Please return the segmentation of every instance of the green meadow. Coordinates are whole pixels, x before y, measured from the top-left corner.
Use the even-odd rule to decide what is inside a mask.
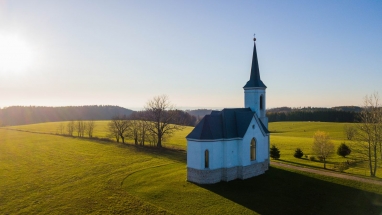
[[[186,181],[186,154],[184,150],[160,149],[153,147],[137,147],[131,144],[102,141],[95,139],[68,137],[56,135],[59,123],[43,123],[40,124],[0,128],[0,214],[380,214],[382,210],[382,187],[343,179],[339,179],[280,168],[272,167],[263,175],[249,179],[201,186]],[[330,133],[337,145],[345,139],[342,133],[343,124],[329,123],[317,123],[289,122],[287,123],[270,123],[271,137],[271,144],[276,144],[281,150],[281,162],[293,163],[322,167],[322,163],[293,158],[294,147],[299,147],[309,154],[313,133],[319,129]],[[186,143],[184,137],[192,128],[188,127],[164,142],[167,148],[185,149]],[[107,121],[97,121],[95,132],[96,137],[107,137],[106,127]],[[331,162],[341,159],[336,154]],[[19,131],[9,129],[24,130]]]
[[[276,145],[280,150],[281,156],[279,162],[283,162],[298,165],[302,165],[317,168],[323,168],[323,163],[318,161],[311,161],[304,156],[302,159],[294,158],[293,154],[297,148],[301,148],[305,155],[314,155],[311,150],[313,140],[313,136],[316,131],[319,130],[327,132],[330,136],[335,146],[335,151],[341,143],[345,143],[353,149],[351,154],[345,158],[338,156],[335,152],[327,161],[327,168],[332,170],[335,169],[335,165],[341,162],[354,161],[356,164],[343,172],[363,176],[370,176],[366,162],[361,162],[365,159],[360,154],[356,152],[357,145],[351,141],[347,140],[345,136],[344,129],[344,124],[353,125],[349,123],[339,123],[317,122],[274,122],[269,124],[269,129],[271,132],[270,143]],[[377,177],[382,178],[382,169],[377,172]]]
[[[345,124],[352,124],[348,123],[309,122],[274,122],[269,124],[269,129],[271,132],[270,143],[275,145],[281,150],[281,158],[277,161],[291,164],[308,166],[315,168],[322,168],[324,164],[316,159],[316,161],[311,161],[304,156],[301,160],[293,157],[296,148],[301,148],[305,155],[314,155],[311,150],[314,133],[319,130],[327,132],[330,136],[335,145],[336,149],[341,143],[345,143],[353,149],[357,147],[355,144],[347,140],[343,131]],[[351,154],[345,158],[338,156],[335,152],[327,161],[327,168],[334,170],[336,165],[342,162],[353,161],[357,164],[352,166],[343,172],[363,176],[370,176],[366,162],[362,162],[363,158],[353,150]],[[52,122],[48,123],[44,123],[10,127],[16,129],[26,131],[54,134],[59,133],[58,129],[60,124],[66,125],[68,122]],[[185,129],[177,132],[171,137],[165,140],[163,144],[165,147],[177,149],[186,150],[186,141],[185,137],[194,127],[185,127]],[[94,137],[104,138],[108,138],[107,125],[108,121],[96,121],[96,126],[94,132]],[[377,177],[382,178],[382,171],[377,171]],[[131,143],[134,141],[128,139],[126,141]]]

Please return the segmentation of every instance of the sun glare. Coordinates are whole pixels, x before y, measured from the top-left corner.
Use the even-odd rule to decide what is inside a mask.
[[[21,73],[26,72],[32,64],[32,53],[31,49],[28,45],[27,41],[21,37],[17,35],[6,34],[0,33],[0,73],[4,74]]]

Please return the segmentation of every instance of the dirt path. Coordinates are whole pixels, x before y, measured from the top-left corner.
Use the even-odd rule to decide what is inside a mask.
[[[271,165],[273,166],[277,166],[286,168],[298,170],[300,171],[313,173],[323,175],[328,176],[345,179],[351,180],[368,183],[374,184],[382,186],[382,181],[372,180],[374,179],[368,179],[360,177],[335,172],[331,172],[327,171],[314,169],[303,167],[297,166],[281,163],[271,161]]]

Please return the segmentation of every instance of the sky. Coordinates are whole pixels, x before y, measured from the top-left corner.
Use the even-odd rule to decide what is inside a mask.
[[[256,34],[256,44],[261,78],[267,87],[266,94],[267,108],[286,106],[293,107],[329,107],[349,105],[362,105],[364,96],[377,92],[382,96],[382,1],[372,0],[317,1],[293,0],[252,1],[196,0],[189,1],[169,0],[115,0],[111,1],[101,0],[34,0],[0,0],[0,108],[17,105],[28,106],[69,106],[92,105],[115,105],[136,110],[142,109],[147,101],[158,95],[166,95],[175,106],[181,109],[244,107],[244,86],[249,79],[251,67],[254,34]]]

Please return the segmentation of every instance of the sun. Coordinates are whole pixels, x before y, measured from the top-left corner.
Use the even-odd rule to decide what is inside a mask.
[[[32,66],[33,61],[33,57],[31,48],[23,37],[15,34],[14,35],[10,34],[2,33],[0,31],[0,74],[24,73]]]

